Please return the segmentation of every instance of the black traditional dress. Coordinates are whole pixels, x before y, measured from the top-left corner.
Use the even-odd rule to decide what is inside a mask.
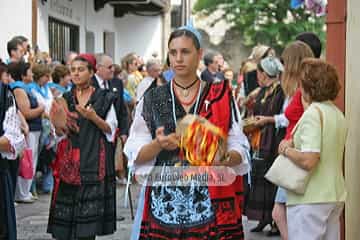
[[[241,130],[236,117],[232,115],[232,103],[231,92],[227,80],[217,84],[207,83],[200,95],[199,100],[188,113],[196,113],[206,118],[229,134],[228,143],[228,150],[237,150],[242,156],[243,162],[239,168],[243,167],[234,183],[226,186],[207,186],[194,184],[190,186],[174,186],[159,185],[146,187],[145,194],[145,201],[139,200],[145,204],[137,207],[143,209],[139,239],[234,239],[240,240],[244,238],[241,219],[242,191],[242,176],[247,170],[247,141]],[[148,143],[155,138],[155,132],[158,127],[163,126],[165,134],[175,132],[176,122],[187,114],[172,92],[172,86],[171,82],[163,86],[150,90],[144,97],[142,115],[135,117],[134,123],[137,128],[141,127],[140,121],[144,122],[142,134],[138,129],[132,128],[125,150],[131,156],[130,161],[134,159],[141,147]],[[165,169],[173,167],[179,160],[179,150],[171,151],[162,150],[157,157],[154,165]],[[132,155],[131,148],[136,149]],[[231,138],[232,144],[229,143]]]
[[[274,124],[267,124],[261,128],[261,137],[259,150],[253,153],[251,179],[251,185],[249,191],[245,197],[245,215],[250,219],[262,221],[270,224],[272,220],[272,212],[276,190],[276,186],[265,179],[264,176],[267,171],[271,166],[278,154],[278,146],[285,134],[285,128],[276,129]],[[277,81],[272,84],[268,87],[263,87],[257,96],[254,108],[254,115],[271,116],[281,113],[283,104],[285,98],[280,83]]]
[[[48,227],[48,232],[52,234],[55,239],[62,240],[69,240],[90,237],[98,235],[105,235],[114,233],[116,229],[116,219],[115,186],[114,153],[112,143],[107,140],[105,135],[95,124],[79,115],[79,118],[77,122],[80,129],[79,133],[71,133],[66,139],[59,143],[57,154],[57,158],[53,167],[54,171],[55,184],[50,209],[50,213]],[[97,89],[90,98],[89,102],[96,112],[102,119],[106,119],[108,113],[112,107],[114,96],[106,90]],[[75,97],[75,91],[70,91],[63,95],[71,112],[75,112],[75,104],[77,104]],[[79,164],[64,166],[64,162],[69,161],[71,157],[74,159],[79,156]],[[73,153],[69,158],[69,152]],[[73,179],[71,183],[69,179]]]

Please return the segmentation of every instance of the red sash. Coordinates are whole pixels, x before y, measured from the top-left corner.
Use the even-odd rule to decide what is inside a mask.
[[[231,108],[232,94],[227,80],[211,85],[200,107],[199,115],[206,118],[215,125],[221,128],[224,132],[228,133],[231,126],[231,114],[232,110]],[[208,187],[211,199],[216,203],[215,209],[217,209],[216,214],[217,222],[227,224],[236,224],[239,219],[241,219],[241,205],[243,197],[242,194],[243,187],[242,182],[242,177],[238,176],[233,184],[226,186],[210,186]]]

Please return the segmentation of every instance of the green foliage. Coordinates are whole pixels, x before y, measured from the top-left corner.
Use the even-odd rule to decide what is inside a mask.
[[[324,29],[325,21],[324,17],[317,17],[312,13],[306,11],[302,8],[294,10],[290,8],[290,0],[198,0],[194,7],[194,12],[202,12],[207,15],[220,8],[225,11],[224,17],[217,20],[226,19],[228,22],[233,23],[236,30],[241,32],[244,39],[244,45],[252,47],[258,43],[266,44],[273,47],[280,52],[290,41],[294,40],[295,36],[300,33],[306,31],[311,31],[317,33],[324,44],[325,38],[325,34]]]

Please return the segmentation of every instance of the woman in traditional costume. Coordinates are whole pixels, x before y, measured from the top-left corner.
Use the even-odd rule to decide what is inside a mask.
[[[241,122],[238,116],[232,96],[228,81],[224,81],[217,83],[207,83],[198,79],[196,73],[199,62],[202,57],[201,40],[200,34],[189,25],[175,30],[171,35],[168,43],[170,63],[175,72],[174,78],[167,84],[150,90],[139,103],[129,138],[125,147],[125,151],[136,169],[140,170],[142,166],[153,166],[172,169],[179,161],[179,137],[175,132],[178,121],[188,114],[195,114],[205,118],[227,135],[227,151],[222,162],[218,156],[213,160],[212,165],[224,165],[232,168],[236,173],[235,181],[226,186],[192,185],[182,186],[174,185],[170,187],[163,184],[143,187],[144,195],[140,195],[137,218],[136,218],[132,235],[132,239],[236,239],[240,240],[244,238],[241,212],[242,198],[242,175],[248,172],[248,142],[242,131]]]
[[[113,105],[114,95],[106,90],[96,89],[91,86],[91,79],[93,72],[93,67],[88,60],[82,57],[77,57],[72,62],[70,69],[74,86],[71,92],[67,92],[57,101],[62,104],[53,104],[50,118],[56,129],[57,133],[66,133],[67,138],[59,143],[57,151],[57,157],[54,169],[55,179],[56,179],[51,203],[48,230],[56,240],[89,239],[94,239],[98,235],[105,235],[114,233],[116,226],[115,187],[114,155],[111,146],[117,124],[116,115]]]
[[[274,200],[276,192],[276,186],[265,179],[264,176],[278,154],[277,149],[280,142],[284,136],[285,132],[285,128],[277,128],[275,122],[265,121],[267,117],[276,115],[281,113],[285,97],[280,84],[279,75],[283,71],[283,67],[281,63],[277,58],[271,56],[262,59],[258,65],[257,70],[258,79],[261,89],[256,98],[254,107],[255,123],[260,129],[260,140],[258,149],[254,150],[252,164],[251,185],[245,201],[245,215],[250,219],[259,221],[259,224],[250,231],[255,232],[259,232],[267,225],[272,223],[272,209],[274,204]]]

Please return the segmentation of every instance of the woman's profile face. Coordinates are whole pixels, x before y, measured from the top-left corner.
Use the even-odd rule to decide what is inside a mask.
[[[198,50],[196,49],[192,38],[185,36],[181,36],[176,38],[172,39],[169,45],[169,58],[170,64],[172,68],[177,76],[187,76],[196,73],[197,68],[200,60],[202,56],[202,49]]]
[[[257,70],[257,80],[260,87],[264,87],[266,84],[266,78],[265,73],[261,71],[258,69]]]
[[[46,75],[41,76],[38,81],[37,83],[41,86],[43,86],[47,83],[49,82],[50,78],[49,74],[44,74]]]
[[[0,81],[5,84],[9,84],[10,82],[10,77],[9,73],[5,72],[3,72],[0,77]]]
[[[26,75],[21,77],[23,78],[22,79],[24,83],[29,83],[33,81],[33,73],[31,68],[29,68],[28,70],[27,68]]]
[[[92,70],[91,72],[88,68],[88,64],[86,62],[80,61],[73,61],[70,68],[71,76],[71,78],[73,82],[76,86],[80,85],[84,85],[90,82],[90,79],[92,75]]]

